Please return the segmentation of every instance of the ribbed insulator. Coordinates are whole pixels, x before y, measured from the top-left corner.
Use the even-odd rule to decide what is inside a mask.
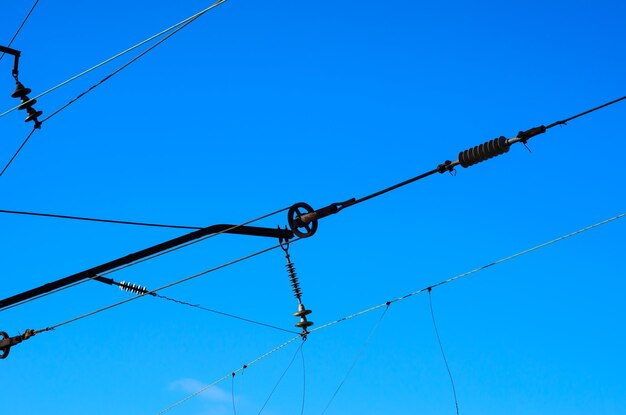
[[[299,282],[295,268],[295,265],[294,265],[291,261],[287,262],[286,267],[288,272],[294,295],[298,300],[300,300],[302,294]]]
[[[144,295],[150,292],[149,291],[146,287],[143,287],[139,285],[130,283],[131,282],[122,281],[119,285],[120,290],[130,292],[134,294],[139,294]]]
[[[499,137],[467,150],[460,152],[458,157],[460,165],[465,168],[505,153],[509,151],[509,146],[506,137]]]

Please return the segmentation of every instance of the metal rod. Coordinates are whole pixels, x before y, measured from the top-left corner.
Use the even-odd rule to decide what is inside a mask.
[[[267,228],[248,226],[241,226],[225,224],[216,224],[164,242],[114,260],[46,284],[41,286],[4,299],[0,301],[0,310],[21,302],[75,283],[87,279],[95,279],[101,282],[105,282],[95,278],[98,274],[106,272],[151,256],[164,251],[187,243],[201,238],[211,234],[222,233],[277,238],[282,238],[287,240],[293,238],[293,233],[291,230],[275,228]]]

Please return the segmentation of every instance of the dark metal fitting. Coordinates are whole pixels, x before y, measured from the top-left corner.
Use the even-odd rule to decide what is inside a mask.
[[[313,312],[310,310],[308,310],[304,309],[306,310],[301,310],[292,314],[296,317],[300,317],[311,314]]]
[[[530,129],[526,131],[521,131],[517,134],[517,138],[519,138],[521,142],[526,143],[527,140],[535,136],[546,132],[547,128],[543,125],[536,127]]]
[[[444,163],[440,164],[437,166],[437,170],[440,174],[445,172],[447,171],[452,172],[454,169],[454,167],[450,165],[453,163],[449,160],[446,160]]]
[[[36,335],[37,333],[36,331],[31,329],[27,329],[24,334],[21,334],[17,336],[11,337],[5,332],[0,331],[0,335],[2,338],[0,341],[0,360],[8,357],[11,348],[16,345]]]

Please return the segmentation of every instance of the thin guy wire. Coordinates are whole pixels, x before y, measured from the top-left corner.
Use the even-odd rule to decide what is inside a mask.
[[[284,377],[291,367],[300,350],[301,350],[304,344],[304,338],[292,357],[288,365],[283,372],[275,384],[269,395],[262,406],[257,415],[260,415],[265,408],[268,403],[276,390],[282,381]]]
[[[42,120],[40,124],[42,124],[68,107],[102,84],[127,67],[173,36],[190,24],[200,16],[198,16],[180,26],[163,38],[145,50],[125,64],[121,66],[101,80],[84,91],[76,97],[59,108],[47,117]]]
[[[66,325],[102,312],[132,301],[145,296],[171,287],[188,281],[229,266],[257,256],[278,248],[282,246],[279,244],[236,259],[204,271],[192,275],[165,285],[150,291],[144,294],[140,294],[95,310],[43,329],[36,330],[36,333],[40,333],[54,330],[59,327]],[[301,239],[296,239],[292,243]]]
[[[364,342],[355,356],[351,365],[333,394],[322,412],[322,415],[325,414],[349,376],[356,365],[357,362],[359,361],[372,338],[377,331],[383,318],[386,314],[389,308],[390,303],[386,303],[386,307],[387,306],[376,322],[374,326],[371,330],[368,336]]]
[[[493,262],[439,282],[430,286],[412,292],[388,302],[391,303],[399,302],[428,290],[428,288],[435,288],[468,276],[496,265],[503,263],[521,256],[546,247],[553,244],[593,229],[622,218],[626,216],[626,212],[613,217],[557,238]],[[382,303],[377,305],[350,315],[335,320],[313,329],[309,331],[312,333],[371,312],[387,305],[387,303]]]
[[[178,229],[183,229],[198,230],[203,228],[201,227],[193,226],[175,225],[151,223],[131,221],[127,221],[107,219],[86,217],[75,216],[34,212],[26,211],[22,211],[6,210],[0,209],[0,213],[21,215],[30,216],[35,216],[52,218],[73,220],[86,221],[109,223],[113,224],[134,225],[139,226],[154,227]]]
[[[229,231],[255,222],[277,214],[285,211],[289,208],[283,208],[278,210],[261,216],[224,230],[185,244],[160,253],[126,265],[116,269],[99,274],[99,276],[104,276],[141,263],[158,257],[174,251],[180,249],[216,236],[225,233]],[[86,279],[62,288],[25,300],[2,309],[0,309],[0,312],[13,308],[38,299],[78,285],[93,279],[93,277],[89,277]]]
[[[265,323],[246,318],[232,314],[204,307],[198,304],[194,304],[187,302],[168,297],[160,294],[154,293],[155,297],[170,301],[178,304],[187,306],[208,312],[236,319],[258,325],[289,333],[294,334],[299,334],[298,332],[291,330],[285,329],[280,327]]]
[[[59,84],[32,98],[29,102],[39,98],[75,80],[100,67],[108,63],[157,38],[171,31],[196,19],[212,9],[226,2],[228,0],[218,0],[210,6],[191,16],[150,37],[102,62],[78,74]],[[0,118],[19,108],[19,105],[0,114]]]
[[[232,372],[226,375],[219,379],[204,387],[190,395],[175,403],[163,410],[157,413],[156,415],[160,415],[173,409],[179,406],[212,387],[218,384],[226,379],[230,376],[232,376]],[[240,368],[234,371],[234,373],[242,373],[247,368],[253,365],[275,353],[295,341],[302,337],[299,335],[290,339],[266,353],[258,357],[249,363],[244,365]]]
[[[17,156],[28,141],[37,129],[38,128],[34,127],[11,158],[4,167],[2,171],[1,173],[0,171],[0,177],[2,176],[12,163]]]
[[[7,46],[8,47],[10,48],[12,44],[17,37],[23,27],[39,2],[39,0],[36,0],[31,8],[23,20],[21,24],[15,33],[10,41]],[[2,60],[5,54],[4,51],[0,56],[0,61]]]
[[[305,360],[304,356],[303,347],[301,347],[300,350],[302,364],[303,382],[302,402],[301,409],[301,413],[299,414],[303,415],[304,413],[305,406],[306,388],[306,373]]]
[[[234,371],[232,374],[231,383],[231,394],[233,411],[234,415],[237,415],[237,412],[235,402],[234,382],[236,375]]]
[[[443,347],[436,322],[432,303],[431,288],[428,291],[429,302],[431,315],[434,328],[436,336],[443,359],[448,373],[452,388],[455,405],[456,410],[456,414],[459,415],[459,408],[457,396],[456,391],[455,384]]]
[[[458,279],[483,270],[491,266],[499,264],[514,258],[531,252],[549,245],[608,223],[626,216],[626,212],[611,218],[587,227],[580,230],[552,240],[503,259],[446,280],[431,286],[433,288],[454,281]],[[330,322],[309,331],[309,334],[325,329],[345,321],[352,319],[383,307],[388,307],[388,303],[391,304],[402,301],[429,289],[426,287],[403,296],[391,301],[380,304],[358,312]],[[292,338],[286,342],[235,371],[236,373],[243,372],[245,369],[281,349],[290,343],[301,337],[300,335]],[[231,375],[226,375],[210,385],[185,398],[157,414],[159,415],[187,401],[215,385],[228,378]]]

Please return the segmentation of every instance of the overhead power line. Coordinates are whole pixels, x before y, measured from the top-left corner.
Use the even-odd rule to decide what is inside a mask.
[[[288,208],[283,208],[238,225],[229,225],[225,224],[213,225],[161,243],[66,277],[9,297],[0,301],[0,312],[42,296],[89,279],[106,282],[103,276],[121,270],[175,251],[225,233],[249,235],[277,238],[291,239],[293,235],[291,231],[280,229],[264,228],[248,226],[248,224],[261,220],[285,211]]]
[[[178,229],[183,229],[198,230],[203,228],[201,227],[193,226],[173,225],[167,224],[151,223],[132,221],[128,221],[107,219],[86,217],[75,216],[55,214],[24,211],[17,211],[0,209],[0,213],[9,214],[44,217],[63,219],[83,221],[88,221],[105,223],[129,225],[150,227],[154,227]]]
[[[510,146],[519,142],[526,144],[528,140],[558,125],[564,125],[570,121],[617,103],[626,99],[626,95],[560,121],[553,122],[547,126],[542,125],[525,131],[520,131],[517,136],[509,139],[503,136],[494,139],[467,150],[459,152],[457,160],[453,161],[447,160],[440,164],[436,168],[404,181],[358,199],[352,198],[343,202],[332,203],[325,207],[315,210],[306,203],[300,203],[291,207],[289,214],[289,224],[295,235],[303,238],[311,236],[316,232],[318,225],[318,220],[337,213],[348,207],[354,206],[435,174],[439,173],[452,172],[459,165],[466,168],[487,160],[501,155],[509,151]]]
[[[626,216],[626,212],[559,237],[525,250],[458,275],[421,289],[412,292],[397,298],[371,307],[335,320],[310,330],[309,335],[374,311],[390,305],[397,302],[403,301],[416,295],[471,275],[491,267],[508,261],[527,254],[572,237],[620,219]],[[253,361],[213,382],[156,414],[160,415],[186,402],[225,380],[231,376],[231,373],[238,373],[248,368],[257,362],[265,358],[300,338],[300,336],[296,336]]]
[[[40,97],[55,90],[77,78],[118,57],[166,33],[172,31],[170,33],[129,61],[112,72],[104,78],[81,93],[73,99],[63,105],[41,121],[37,121],[33,129],[14,154],[10,160],[5,166],[0,174],[1,177],[24,147],[32,135],[36,130],[40,129],[44,122],[45,122],[71,105],[127,67],[164,42],[197,19],[205,13],[228,0],[219,0],[202,11],[181,22],[120,53],[109,59],[81,73],[37,96],[24,102],[19,105],[8,110],[1,114],[0,117],[6,115],[15,110],[34,102]]]
[[[39,1],[40,0],[36,0],[25,17],[13,36],[9,43],[8,42],[7,47],[11,47],[12,44],[24,26],[34,10],[37,5]],[[0,61],[2,60],[5,54],[3,51],[0,55]]]
[[[228,0],[219,0],[195,14],[161,31],[113,56],[66,80],[38,95],[31,99],[34,100],[44,96],[56,90],[106,64],[146,44],[147,43],[168,33],[195,20],[209,11],[226,2]],[[0,118],[18,109],[18,105],[0,114]]]

